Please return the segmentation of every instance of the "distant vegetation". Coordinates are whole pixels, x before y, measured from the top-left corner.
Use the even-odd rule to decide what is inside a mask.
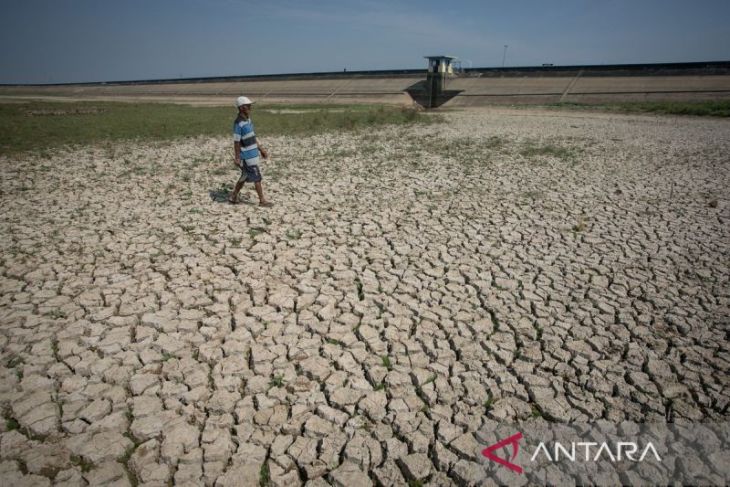
[[[548,106],[552,107],[573,109],[597,110],[624,113],[649,113],[683,115],[710,116],[717,117],[730,117],[730,100],[726,101],[684,102],[626,102],[605,104],[560,103]]]
[[[77,102],[73,103],[55,102],[30,102],[26,103],[0,103],[0,154],[11,154],[24,151],[48,149],[68,145],[87,145],[110,141],[131,140],[168,140],[200,136],[226,136],[230,134],[236,113],[235,107],[201,107],[173,104],[101,102]],[[253,113],[257,133],[261,135],[297,134],[308,135],[330,131],[349,130],[353,131],[368,127],[395,124],[429,123],[435,119],[413,109],[389,106],[355,105],[263,105],[256,104]]]

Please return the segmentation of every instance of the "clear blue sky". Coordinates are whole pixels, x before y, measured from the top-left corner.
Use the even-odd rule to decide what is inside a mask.
[[[444,54],[457,56],[476,67],[501,66],[506,44],[506,66],[638,63],[730,60],[730,0],[451,0],[315,0],[309,1],[273,0],[0,0],[0,83],[50,83],[307,72],[380,69],[425,68],[424,55]]]

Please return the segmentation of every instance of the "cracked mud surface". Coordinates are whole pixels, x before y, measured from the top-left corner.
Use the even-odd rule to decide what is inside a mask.
[[[261,136],[275,158],[262,168],[265,189],[275,208],[258,209],[252,188],[244,187],[249,203],[233,206],[222,203],[237,176],[231,167],[229,138],[185,140],[171,144],[127,144],[49,151],[46,156],[1,157],[0,309],[0,480],[9,485],[256,485],[401,485],[417,479],[425,485],[477,485],[484,475],[474,457],[481,447],[474,435],[485,422],[728,421],[729,365],[730,122],[724,120],[496,109],[446,113],[447,124],[299,138]]]

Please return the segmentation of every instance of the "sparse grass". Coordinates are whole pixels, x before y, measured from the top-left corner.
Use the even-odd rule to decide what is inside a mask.
[[[287,239],[292,240],[296,240],[300,239],[302,235],[301,231],[300,231],[296,229],[291,229],[287,230],[286,235]]]
[[[585,220],[581,218],[578,221],[571,229],[572,229],[572,231],[576,233],[583,232],[587,227]]]
[[[276,375],[270,380],[269,385],[271,387],[283,387],[285,383],[283,375],[278,374],[280,375]]]
[[[383,356],[381,357],[382,363],[382,365],[388,369],[388,370],[392,370],[392,364],[390,358],[387,356]]]
[[[543,195],[542,191],[532,190],[531,191],[527,191],[521,194],[522,197],[528,199],[534,199],[532,200],[540,199]]]
[[[5,426],[7,431],[19,430],[20,426],[18,422],[15,418],[10,417],[5,420]]]
[[[263,234],[261,233],[266,233],[266,229],[261,227],[253,227],[248,230],[249,237],[253,239],[254,238],[258,235]]]
[[[363,286],[362,282],[358,277],[355,278],[355,283],[357,291],[357,293],[359,301],[363,301],[365,296],[364,295]]]
[[[78,455],[71,455],[70,459],[71,463],[79,467],[83,473],[87,473],[96,466],[91,462]]]
[[[496,136],[490,136],[483,144],[483,148],[493,149],[497,149],[502,147],[506,145],[507,141],[504,137]]]
[[[544,415],[540,408],[535,404],[532,404],[531,409],[531,417],[534,418],[544,418]]]
[[[206,107],[155,103],[83,102],[45,102],[0,103],[0,151],[4,154],[40,150],[37,140],[43,140],[43,150],[69,145],[86,145],[129,140],[169,140],[202,136],[229,135],[237,111],[229,107]],[[308,106],[295,113],[281,113],[292,106],[277,105],[275,110],[267,110],[265,106],[257,105],[252,114],[258,132],[263,136],[285,134],[312,134],[332,131],[351,130],[392,124],[407,125],[418,123],[432,123],[439,120],[439,116],[428,116],[410,108],[370,105],[329,105]],[[111,148],[108,153],[113,157],[114,152]]]
[[[55,309],[51,311],[45,314],[45,315],[54,319],[65,319],[67,316],[65,312],[61,310],[57,309]]]
[[[25,364],[25,360],[20,355],[13,355],[7,362],[7,368],[14,369],[16,377],[19,381],[23,379],[23,370],[21,366]]]
[[[594,110],[623,113],[650,113],[680,115],[710,116],[715,117],[730,117],[730,101],[721,101],[683,102],[631,102],[607,104],[560,103],[548,106],[555,108],[577,110]]]
[[[268,464],[266,461],[260,466],[259,479],[259,487],[267,487],[271,485],[270,473]]]
[[[25,363],[25,361],[23,357],[19,355],[13,355],[7,362],[7,367],[10,368],[14,368]]]
[[[129,461],[136,448],[135,444],[131,446],[127,447],[123,455],[122,456],[118,458],[118,461],[125,464]]]
[[[549,143],[543,145],[539,145],[534,142],[527,142],[522,148],[519,153],[524,157],[528,159],[533,159],[541,157],[550,157],[564,161],[573,161],[577,155],[579,149],[575,148],[561,146]]]
[[[420,137],[411,137],[404,140],[396,140],[397,143],[402,144],[405,152],[416,155],[422,152],[433,154],[446,158],[452,158],[468,166],[484,166],[490,162],[490,153],[507,148],[507,138],[496,136],[492,136],[486,139],[467,137],[450,138],[446,139],[422,136]]]
[[[494,402],[494,398],[490,391],[489,393],[488,391],[488,398],[485,400],[483,405],[485,409],[485,412],[489,412],[492,408]]]

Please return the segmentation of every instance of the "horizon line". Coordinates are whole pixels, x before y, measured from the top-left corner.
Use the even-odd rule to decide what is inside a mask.
[[[326,76],[345,77],[355,75],[404,75],[425,73],[428,68],[403,68],[405,69],[334,71],[241,75],[181,77],[177,78],[158,78],[127,80],[114,80],[50,83],[0,83],[0,87],[31,87],[85,85],[116,85],[139,84],[176,84],[190,82],[209,82],[280,78],[303,77],[321,77]],[[666,67],[674,67],[725,66],[730,68],[730,60],[721,61],[703,61],[660,63],[638,63],[563,65],[545,64],[532,66],[474,67],[462,68],[462,72],[507,72],[513,70],[524,71],[528,70],[547,71],[553,71],[596,68],[607,69]]]

